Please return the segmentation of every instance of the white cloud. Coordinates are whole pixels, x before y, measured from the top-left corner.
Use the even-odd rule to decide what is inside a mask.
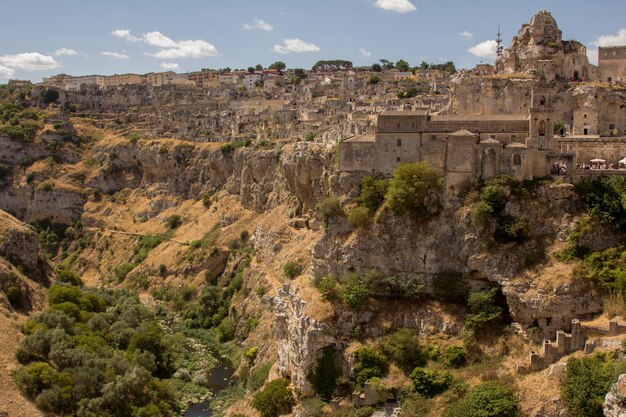
[[[117,37],[133,42],[138,42],[142,41],[142,38],[136,37],[132,35],[131,36],[130,30],[126,29],[116,29],[111,32],[111,35]]]
[[[125,54],[127,53],[108,52],[101,52],[100,54],[104,56],[110,57],[116,59],[124,60],[129,59],[129,55]]]
[[[416,7],[408,0],[375,0],[374,6],[382,9],[399,13],[406,13],[411,12],[416,10]]]
[[[270,24],[266,22],[261,19],[255,19],[257,18],[253,19],[253,24],[250,24],[246,23],[243,25],[243,29],[247,30],[251,30],[256,29],[264,31],[271,31],[275,28]]]
[[[30,53],[22,53],[14,55],[4,55],[0,56],[0,63],[7,67],[15,69],[21,69],[29,71],[50,70],[59,67],[59,64],[55,61],[53,57],[34,52]]]
[[[9,79],[13,77],[14,75],[14,70],[10,68],[0,65],[0,79]]]
[[[178,69],[179,69],[179,64],[175,63],[171,63],[165,62],[161,64],[161,68],[169,70]]]
[[[363,57],[371,57],[372,53],[371,52],[366,50],[363,48],[359,48],[359,51]]]
[[[626,45],[626,29],[620,29],[617,34],[613,35],[604,35],[600,36],[595,40],[590,44],[598,47],[617,46]]]
[[[58,56],[70,56],[81,55],[76,50],[69,48],[59,48],[61,49],[57,49],[53,54],[53,55]]]
[[[464,32],[460,32],[459,35],[467,39],[472,39],[474,35],[471,32],[467,31],[462,31]]]
[[[126,40],[132,42],[141,42],[161,49],[153,53],[145,53],[148,55],[163,59],[194,58],[215,56],[219,53],[213,44],[203,40],[188,40],[176,41],[164,35],[160,31],[148,32],[139,37],[132,35],[129,30],[123,29],[118,29],[111,32],[112,35]]]
[[[497,54],[497,42],[494,40],[488,40],[471,47],[468,51],[474,55],[478,57],[485,58],[495,58]]]
[[[589,44],[595,46],[595,48],[588,48],[587,53],[588,58],[590,63],[597,65],[598,59],[598,47],[619,46],[626,45],[626,29],[620,29],[616,34],[612,35],[604,35],[600,36]]]
[[[298,38],[294,38],[290,39],[284,39],[282,45],[274,45],[273,51],[282,54],[287,54],[293,52],[316,52],[320,50],[318,46],[312,43],[308,43]]]

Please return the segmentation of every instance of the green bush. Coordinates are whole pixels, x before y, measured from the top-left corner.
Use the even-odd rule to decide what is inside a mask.
[[[382,348],[385,355],[395,361],[400,368],[408,375],[411,371],[417,367],[422,367],[426,365],[428,359],[426,353],[421,346],[419,339],[414,332],[408,329],[400,329],[391,335],[386,337],[383,342]]]
[[[256,347],[251,347],[244,352],[244,356],[249,364],[251,364],[255,361],[258,354],[258,348]]]
[[[10,172],[10,166],[6,164],[0,163],[0,180],[2,180],[6,178]]]
[[[370,270],[361,278],[367,288],[368,288],[370,295],[378,297],[398,298],[413,299],[413,300],[422,298],[425,293],[424,291],[426,286],[423,279],[419,276],[413,274],[406,276],[384,275],[376,270]]]
[[[465,318],[465,328],[471,331],[479,331],[499,321],[502,317],[502,309],[495,303],[495,297],[498,289],[492,288],[494,289],[476,292],[470,295],[468,299],[468,303],[467,312]]]
[[[292,391],[289,387],[289,381],[281,378],[271,382],[264,388],[254,395],[252,402],[252,406],[260,413],[261,417],[277,417],[282,414],[290,413],[295,401]]]
[[[584,182],[578,185],[577,190],[582,196],[590,215],[602,223],[609,225],[618,231],[622,231],[626,230],[626,178],[619,176],[605,176],[590,182]]]
[[[370,292],[369,288],[362,278],[354,276],[347,278],[346,282],[342,285],[339,292],[339,296],[347,307],[353,310],[358,310],[362,308],[364,304],[370,296]]]
[[[562,377],[561,386],[561,397],[568,410],[569,414],[573,417],[603,417],[603,411],[602,406],[605,397],[613,383],[615,383],[617,376],[614,366],[614,362],[608,355],[597,354],[596,355],[579,358],[573,358],[568,361],[566,369]]]
[[[238,148],[251,146],[250,145],[253,143],[249,140],[245,140],[247,141],[238,141],[228,142],[222,145],[220,149],[225,154],[231,153],[233,151]]]
[[[577,267],[576,272],[577,276],[583,277],[591,280],[598,286],[609,293],[619,295],[626,295],[626,253],[623,247],[614,247],[601,251],[597,251],[592,253],[585,258],[583,264]]]
[[[127,137],[127,138],[130,143],[133,144],[137,143],[137,142],[139,139],[139,135],[135,134],[132,134]]]
[[[317,287],[320,293],[325,300],[333,300],[339,298],[339,293],[337,281],[331,277],[325,277],[320,279],[317,283]]]
[[[372,215],[369,209],[366,207],[357,206],[350,211],[348,215],[348,221],[353,228],[357,228],[364,227],[368,225],[372,222]]]
[[[454,345],[446,348],[441,355],[441,359],[442,363],[448,367],[453,368],[458,368],[466,364],[466,358],[467,352],[465,347],[458,345]]]
[[[390,181],[385,198],[387,205],[395,212],[400,214],[405,213],[410,213],[419,217],[426,217],[435,201],[431,201],[434,195],[439,200],[442,187],[441,177],[435,173],[427,163],[421,162],[417,163],[402,163],[397,166]]]
[[[491,381],[480,384],[464,397],[460,400],[448,406],[443,415],[445,417],[519,417],[520,413],[517,400],[509,388],[496,381]]]
[[[452,375],[446,372],[441,372],[433,370],[417,367],[413,371],[410,375],[413,385],[414,391],[423,397],[430,398],[437,396],[447,390],[451,385],[453,381]]]
[[[44,181],[46,182],[42,182],[38,187],[38,190],[48,192],[53,190],[54,189],[54,185],[53,182],[49,181]]]
[[[456,271],[442,271],[434,276],[433,281],[433,296],[439,300],[461,304],[466,304],[469,292],[469,288],[467,280],[464,274]]]
[[[331,398],[337,386],[337,380],[342,374],[342,369],[337,363],[334,348],[331,346],[322,349],[322,354],[318,360],[314,370],[308,375],[308,379],[318,395],[325,401],[329,401]]]
[[[59,282],[75,286],[82,286],[83,283],[80,277],[75,273],[67,269],[60,269],[58,272],[58,278]]]
[[[488,204],[493,210],[493,212],[498,213],[503,210],[505,206],[508,201],[508,194],[506,188],[500,185],[494,185],[486,185],[481,191],[480,200]]]
[[[182,218],[178,215],[170,215],[166,220],[166,224],[169,229],[175,229],[182,225]]]
[[[81,291],[78,287],[66,285],[59,285],[55,284],[50,287],[48,294],[48,300],[50,305],[52,306],[63,303],[68,302],[78,305],[80,304]]]
[[[133,265],[125,262],[119,265],[115,268],[115,276],[119,283],[126,279],[127,275],[134,269]]]
[[[341,206],[339,200],[335,197],[331,196],[326,198],[316,206],[322,218],[324,225],[328,227],[330,220],[340,216],[342,212]]]
[[[23,306],[25,299],[23,290],[18,286],[13,285],[8,287],[5,292],[7,298],[11,305],[15,308],[19,308]]]
[[[384,377],[387,371],[387,359],[382,353],[371,347],[367,346],[363,346],[354,351],[354,363],[353,370],[357,384],[362,386],[366,382],[372,378],[377,377],[379,378]]]
[[[504,243],[511,242],[520,242],[526,239],[529,234],[529,224],[528,219],[524,216],[517,217],[510,215],[506,215],[499,218],[494,237],[496,241]]]
[[[488,202],[484,201],[479,201],[471,207],[469,215],[473,226],[477,228],[483,228],[487,223],[492,215],[494,211],[492,207]]]
[[[50,88],[48,88],[42,92],[41,98],[43,103],[45,104],[49,104],[57,101],[59,97],[59,93],[55,90]]]
[[[301,273],[303,269],[299,262],[297,261],[289,261],[282,265],[282,270],[284,277],[291,279],[293,279],[301,274]]]
[[[230,317],[225,317],[220,323],[218,327],[219,336],[219,340],[223,343],[234,339],[236,331],[236,324],[234,320]]]
[[[373,213],[381,206],[385,199],[389,183],[389,180],[382,178],[378,178],[371,176],[366,176],[361,180],[360,187],[360,193],[357,200],[360,205],[366,207]]]

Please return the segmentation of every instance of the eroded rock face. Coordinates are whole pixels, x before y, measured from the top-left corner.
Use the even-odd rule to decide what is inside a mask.
[[[626,417],[626,373],[619,376],[618,380],[611,388],[605,399],[603,406],[604,416],[607,417]]]
[[[515,73],[533,71],[539,68],[539,60],[552,60],[558,74],[562,68],[564,55],[563,48],[562,33],[558,28],[556,21],[548,11],[541,11],[531,18],[530,24],[523,25],[517,35],[513,38],[511,46],[505,49],[502,57],[497,63],[499,70],[510,73]]]

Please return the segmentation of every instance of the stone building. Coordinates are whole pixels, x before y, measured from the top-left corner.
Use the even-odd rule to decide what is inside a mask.
[[[472,177],[487,179],[502,173],[510,174],[520,180],[531,179],[536,176],[550,175],[552,164],[558,161],[568,164],[570,175],[574,154],[566,152],[561,152],[553,142],[553,127],[554,119],[552,103],[552,92],[546,88],[539,88],[533,92],[529,114],[525,115],[451,116],[430,115],[427,111],[405,112],[383,112],[379,114],[374,136],[356,136],[342,141],[339,146],[339,164],[342,171],[376,173],[389,175],[399,163],[425,161],[445,176],[448,194],[458,194],[468,185]]]
[[[626,45],[624,46],[602,47],[599,48],[598,55],[599,75],[601,81],[609,82],[613,82],[617,81],[622,82],[626,82]]]

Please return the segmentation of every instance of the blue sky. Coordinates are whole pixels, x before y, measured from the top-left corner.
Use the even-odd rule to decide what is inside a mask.
[[[626,0],[523,0],[271,0],[255,1],[233,0],[149,0],[0,0],[4,23],[0,27],[0,83],[9,77],[39,81],[43,77],[63,72],[74,75],[134,72],[143,73],[171,68],[179,72],[208,68],[245,68],[259,64],[266,66],[277,60],[284,61],[288,66],[309,68],[319,59],[348,59],[359,65],[368,65],[382,58],[395,61],[401,58],[411,63],[454,61],[458,67],[471,67],[477,63],[491,61],[489,44],[483,42],[495,39],[498,23],[502,29],[504,44],[508,45],[523,23],[528,22],[533,14],[544,9],[551,11],[566,39],[576,39],[594,49],[594,44],[626,44]],[[484,56],[477,56],[468,51],[479,43]]]

